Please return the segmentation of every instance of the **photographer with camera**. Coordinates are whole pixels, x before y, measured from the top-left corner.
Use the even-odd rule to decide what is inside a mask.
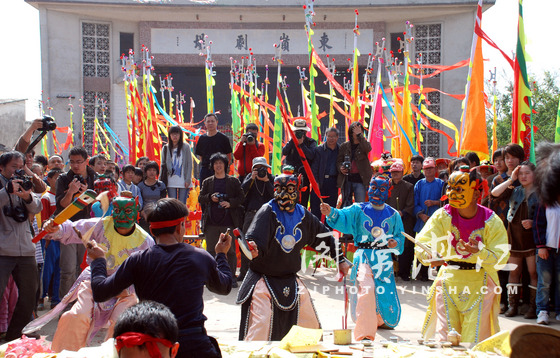
[[[269,171],[270,166],[267,162],[266,158],[262,157],[253,158],[251,175],[247,175],[241,186],[245,194],[245,200],[244,205],[245,209],[245,213],[242,231],[247,231],[257,211],[266,203],[273,199],[274,195],[274,189],[273,185],[274,177]],[[242,281],[244,278],[249,266],[249,260],[243,255],[241,255],[241,266],[238,281]]]
[[[309,182],[300,157],[293,139],[290,139],[282,151],[282,153],[285,157],[285,164],[294,167],[295,173],[297,175],[302,173],[303,179],[302,187],[307,187],[307,191],[300,191],[300,204],[307,209],[310,189]],[[317,141],[307,136],[307,132],[311,131],[304,119],[296,119],[291,126],[299,145],[303,152],[310,166],[312,165],[315,155],[315,149],[317,146]]]
[[[364,128],[362,124],[358,122],[353,122],[348,129],[348,136],[349,140],[340,145],[337,161],[337,166],[342,175],[339,175],[337,181],[342,193],[343,207],[350,206],[353,202],[365,202],[367,198],[366,193],[373,174],[368,155],[371,150],[371,145],[367,140],[364,134]]]
[[[257,140],[258,130],[258,126],[254,123],[249,123],[246,127],[246,131],[242,136],[236,146],[234,152],[234,158],[238,161],[237,165],[237,169],[239,176],[239,180],[243,183],[246,176],[252,173],[252,163],[254,158],[264,156],[265,146]]]
[[[35,119],[27,129],[20,137],[16,143],[14,150],[22,153],[26,153],[31,142],[32,135],[35,131],[46,132],[56,129],[56,124],[53,118],[49,116],[44,116],[43,118]]]
[[[216,254],[214,250],[221,233],[225,233],[228,228],[233,229],[242,226],[243,215],[242,206],[244,199],[244,194],[238,179],[226,174],[226,169],[229,162],[228,157],[224,154],[219,152],[214,154],[210,157],[210,168],[215,174],[205,179],[202,184],[198,200],[203,208],[202,225],[202,230],[206,239],[207,245],[207,250],[214,258]],[[234,287],[238,287],[235,281],[235,276],[237,264],[237,259],[235,251],[235,245],[232,245],[227,254],[229,264],[234,280]]]
[[[93,168],[89,167],[87,162],[88,156],[86,150],[82,147],[72,147],[69,152],[69,156],[70,170],[66,173],[62,173],[58,178],[56,186],[56,210],[54,214],[55,216],[72,203],[75,197],[80,195],[87,189],[94,189],[94,183],[96,174]],[[85,247],[81,244],[71,244],[67,245],[61,245],[60,256],[60,297],[64,297],[76,279],[80,272],[80,265],[83,260],[85,252]],[[69,219],[72,221],[90,218],[91,206],[88,206]]]
[[[35,245],[31,242],[32,236],[28,219],[29,214],[34,215],[40,213],[42,207],[39,197],[32,192],[32,184],[29,178],[20,174],[24,164],[24,158],[21,153],[14,151],[5,153],[0,156],[0,241],[0,297],[2,297],[10,276],[12,275],[19,292],[17,304],[4,339],[10,341],[21,337],[23,327],[30,321],[36,301],[36,294],[38,285],[37,278],[38,273],[35,257]]]

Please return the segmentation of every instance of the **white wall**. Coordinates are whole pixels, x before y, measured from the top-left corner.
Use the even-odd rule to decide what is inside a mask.
[[[0,144],[2,144],[10,149],[13,148],[17,140],[23,133],[27,127],[25,120],[26,106],[26,100],[19,100],[9,101],[4,102],[0,101],[0,121],[1,125],[0,136]]]

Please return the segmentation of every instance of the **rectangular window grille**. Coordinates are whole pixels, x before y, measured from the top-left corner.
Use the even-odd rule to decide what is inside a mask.
[[[422,54],[422,61],[424,64],[437,65],[441,64],[441,42],[442,24],[428,24],[426,25],[418,25],[414,27],[414,46],[416,57]],[[424,139],[421,145],[421,150],[424,157],[430,156],[436,158],[440,157],[440,148],[441,134],[427,128],[421,131]],[[432,92],[427,94],[427,102],[421,104],[427,107],[430,111],[439,116],[441,111],[441,94],[438,92]],[[432,127],[436,129],[440,129],[440,124],[428,118]],[[435,71],[430,69],[425,69],[424,74],[430,74]],[[415,104],[418,104],[418,96],[415,94]],[[439,74],[433,77],[438,78]]]
[[[84,77],[109,77],[110,69],[109,24],[83,23],[82,24],[82,52],[83,74]]]
[[[92,153],[93,145],[94,123],[94,119],[96,116],[96,108],[97,110],[97,117],[100,124],[103,125],[103,111],[101,107],[102,100],[106,107],[104,111],[105,115],[105,120],[109,125],[110,121],[110,93],[106,92],[84,91],[83,103],[84,107],[84,117],[85,121],[84,126],[84,131],[83,146],[87,149],[88,154]],[[107,146],[106,140],[98,130],[98,137],[100,137],[104,147],[110,150]],[[98,147],[98,152],[100,153],[104,150]],[[97,108],[96,105],[96,97],[97,99]]]

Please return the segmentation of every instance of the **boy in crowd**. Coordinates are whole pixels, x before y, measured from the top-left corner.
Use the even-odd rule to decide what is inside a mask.
[[[98,175],[105,174],[105,172],[107,165],[107,161],[106,157],[102,154],[97,154],[99,155],[94,156],[89,160],[89,164],[97,174]]]
[[[141,211],[143,206],[143,202],[141,194],[139,189],[135,183],[134,184],[135,170],[136,169],[132,164],[128,164],[123,167],[122,172],[122,179],[118,181],[118,191],[119,195],[122,191],[129,191],[132,193],[133,197],[138,198],[139,204],[139,211]]]
[[[165,306],[159,303],[152,301],[143,301],[125,310],[119,318],[115,326],[114,335],[115,343],[115,347],[120,358],[129,358],[152,357],[171,358],[176,357],[179,346],[178,340],[179,334],[177,322],[172,312]]]
[[[49,288],[52,283],[52,295],[49,295],[51,300],[51,309],[60,302],[59,290],[60,286],[60,243],[57,241],[53,241],[42,239],[41,243],[45,257],[43,269],[43,291],[41,301],[45,298],[49,292]],[[47,182],[49,186],[48,190],[41,198],[43,208],[41,212],[41,222],[44,223],[53,215],[56,210],[56,201],[55,197],[57,180],[62,171],[59,169],[52,169],[47,174]]]

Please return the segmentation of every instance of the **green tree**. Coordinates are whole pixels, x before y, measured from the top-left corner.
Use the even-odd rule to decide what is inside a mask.
[[[549,71],[545,71],[542,79],[537,79],[532,75],[529,76],[532,86],[533,124],[537,129],[535,133],[535,145],[542,141],[554,141],[556,119],[560,97],[560,88],[558,84],[559,79],[558,74]],[[497,92],[497,104],[496,108],[497,116],[497,124],[496,128],[498,143],[498,147],[503,147],[511,142],[512,109],[513,97],[513,82],[510,81],[503,92]],[[492,109],[487,109],[487,131],[490,149],[491,147],[493,120],[493,116]]]

